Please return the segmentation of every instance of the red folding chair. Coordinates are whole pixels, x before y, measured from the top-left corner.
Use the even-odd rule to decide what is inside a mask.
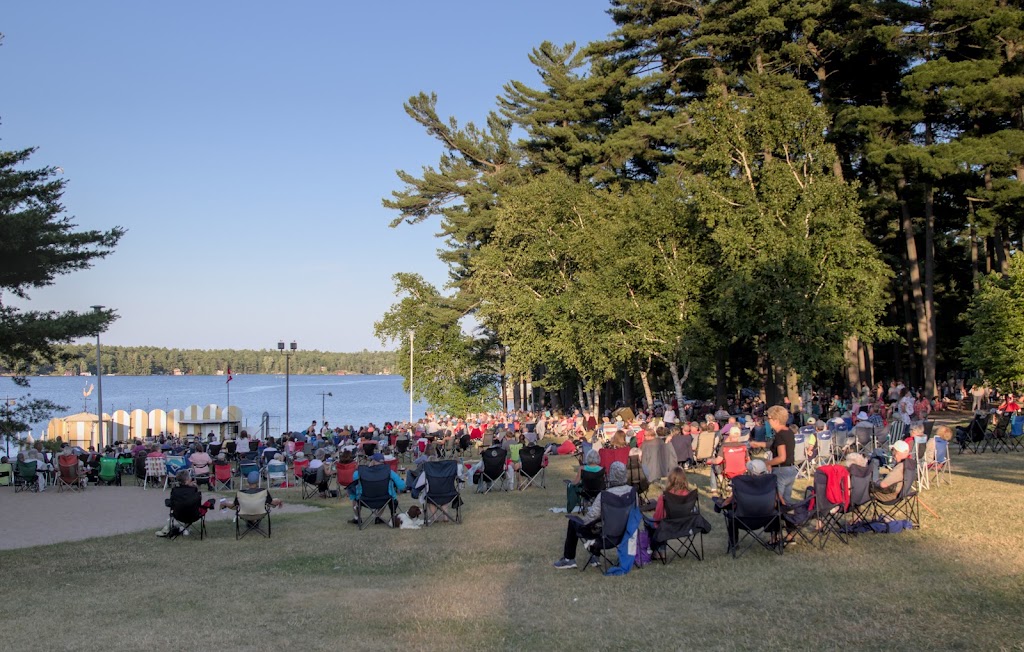
[[[344,489],[354,482],[354,474],[358,467],[358,463],[354,461],[345,463],[339,462],[336,465],[336,478],[339,489]]]
[[[746,474],[746,465],[748,457],[746,445],[741,443],[727,443],[722,446],[723,467],[722,476],[723,480],[722,485],[722,489],[723,493],[729,490],[731,479]]]

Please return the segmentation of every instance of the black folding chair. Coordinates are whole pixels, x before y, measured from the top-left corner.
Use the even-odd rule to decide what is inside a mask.
[[[477,485],[477,492],[487,494],[499,481],[501,490],[506,490],[506,465],[507,453],[504,449],[497,447],[491,447],[484,450],[482,454],[483,468],[478,472]]]
[[[591,471],[583,470],[581,474],[581,481],[577,491],[579,499],[579,507],[581,513],[585,513],[596,498],[605,488],[605,473],[603,469],[596,471]]]
[[[525,447],[520,450],[520,467],[518,471],[519,489],[521,491],[527,488],[537,481],[541,488],[546,488],[545,483],[545,476],[546,470],[543,465],[544,453],[544,449],[537,445],[531,445]]]
[[[815,471],[813,483],[813,508],[811,512],[818,528],[811,539],[810,543],[817,543],[822,550],[830,537],[835,536],[841,543],[848,544],[845,534],[846,527],[845,518],[847,506],[831,502],[827,497],[828,481],[829,477],[821,467]],[[847,468],[839,466],[846,472],[845,478],[840,477],[837,481],[850,483],[849,474]]]
[[[28,491],[33,492],[38,491],[37,468],[37,461],[30,462],[17,462],[15,466],[14,485],[15,489],[15,493],[22,491]]]
[[[204,538],[206,533],[205,516],[201,509],[201,494],[197,491],[188,493],[180,492],[175,487],[169,498],[165,499],[165,505],[168,506],[171,523],[178,523],[181,527],[171,527],[168,532],[167,539],[175,539],[199,523],[199,540]],[[187,496],[187,500],[182,499],[183,494]]]
[[[958,426],[956,438],[959,448],[958,454],[968,451],[976,454],[982,450],[982,445],[987,441],[987,424],[988,420],[986,416],[982,415],[976,415],[971,421],[966,429]]]
[[[770,474],[756,475],[745,475],[734,478],[732,482],[732,504],[722,509],[728,530],[728,550],[735,559],[740,556],[756,542],[764,548],[779,555],[783,554],[783,544],[780,536],[782,517],[775,476]],[[740,544],[749,539],[749,543],[743,549]]]
[[[903,481],[900,491],[894,499],[880,499],[877,494],[873,497],[874,513],[874,520],[909,520],[915,529],[920,526],[920,514],[918,498],[918,494],[914,487],[917,480],[917,460],[908,457],[903,462]]]
[[[312,470],[305,468],[301,476],[301,497],[303,500],[319,496],[320,492],[319,486],[317,482],[317,470]]]
[[[382,515],[385,509],[390,508],[390,518],[385,522],[390,526],[398,507],[398,500],[391,496],[392,481],[390,467],[386,465],[360,466],[358,470],[358,478],[356,482],[360,487],[360,495],[355,508],[357,524],[360,530],[365,529],[369,524],[379,520],[383,521]],[[361,511],[364,507],[370,510],[370,518],[363,520]]]
[[[856,533],[854,526],[860,524],[865,524],[871,521],[873,517],[873,508],[870,490],[872,475],[871,466],[855,465],[851,464],[848,468],[850,475],[850,507],[848,511],[849,517],[846,531]]]
[[[427,462],[422,466],[426,477],[427,488],[422,497],[428,507],[424,516],[424,523],[425,527],[443,517],[456,523],[462,523],[461,509],[462,505],[458,476],[458,462],[454,460],[445,460]],[[430,505],[434,507],[432,514]],[[454,514],[450,510],[454,510]]]
[[[591,554],[597,556],[602,573],[606,572],[613,562],[607,551],[617,549],[625,534],[630,514],[633,509],[637,508],[637,492],[631,488],[627,493],[619,494],[606,490],[601,493],[601,513],[594,542],[588,549]],[[585,571],[590,565],[589,560],[581,567],[581,572]]]
[[[635,489],[640,500],[646,502],[650,483],[642,467],[638,456],[630,455],[627,465],[628,480],[627,483]]]
[[[1008,453],[1015,447],[1011,441],[1010,434],[1011,419],[1012,415],[1009,413],[1003,413],[999,417],[986,442],[990,446],[993,453],[997,453],[1004,450]],[[985,451],[983,446],[982,452]]]
[[[711,525],[701,514],[699,506],[699,496],[696,488],[683,497],[668,493],[663,494],[665,517],[659,524],[654,533],[653,542],[660,549],[663,544],[666,550],[662,553],[662,562],[667,565],[674,557],[684,558],[689,554],[699,561],[703,560],[703,535],[711,531]],[[699,537],[699,549],[697,540]]]

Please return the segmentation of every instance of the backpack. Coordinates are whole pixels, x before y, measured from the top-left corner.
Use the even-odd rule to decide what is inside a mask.
[[[648,565],[651,561],[650,538],[646,527],[642,526],[638,528],[636,552],[634,559],[634,566],[638,568]]]

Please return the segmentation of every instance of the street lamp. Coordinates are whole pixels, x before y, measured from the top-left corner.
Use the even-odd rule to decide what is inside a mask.
[[[321,392],[317,394],[322,397],[322,413],[321,424],[325,423],[325,400],[327,396],[333,397],[332,392]]]
[[[413,363],[414,337],[415,333],[414,329],[409,329],[409,341],[410,357],[409,364],[410,368],[409,383],[410,390],[409,405],[409,420],[410,426],[413,422],[413,380],[414,376]]]
[[[285,433],[290,432],[290,422],[289,418],[290,402],[290,371],[289,364],[290,356],[296,352],[298,344],[294,341],[291,342],[288,349],[285,348],[285,342],[281,339],[278,343],[278,350],[285,356],[286,362],[286,424]]]
[[[99,443],[97,450],[100,451],[104,449],[104,427],[103,414],[102,391],[102,372],[101,353],[100,332],[98,329],[97,334],[96,350],[97,356],[97,380],[96,384],[97,388],[98,414],[98,435]],[[95,313],[101,313],[104,306],[100,305],[91,306]]]

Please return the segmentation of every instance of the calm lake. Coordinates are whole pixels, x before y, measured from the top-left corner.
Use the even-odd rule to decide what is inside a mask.
[[[331,426],[361,425],[371,422],[381,425],[386,421],[406,420],[409,416],[409,395],[402,390],[402,376],[295,376],[290,378],[290,426],[292,430],[308,427],[312,420],[322,421],[322,411]],[[103,412],[110,414],[117,410],[184,409],[191,405],[227,405],[228,389],[225,376],[103,376]],[[230,385],[230,404],[242,409],[242,427],[258,428],[263,412],[269,413],[274,430],[285,430],[285,376],[235,374]],[[51,416],[58,417],[85,411],[94,413],[97,408],[97,394],[95,390],[87,397],[83,397],[84,390],[96,383],[97,377],[32,377],[28,389],[18,387],[9,379],[0,379],[4,384],[0,398],[18,398],[28,394],[35,398],[51,400],[68,408]],[[414,418],[420,418],[428,408],[424,402],[414,404]],[[38,435],[47,428],[45,422],[33,424],[32,433]]]

